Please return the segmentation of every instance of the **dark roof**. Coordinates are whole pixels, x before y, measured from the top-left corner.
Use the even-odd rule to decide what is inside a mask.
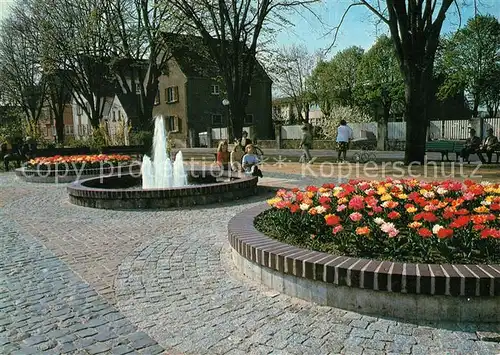
[[[166,44],[172,56],[176,61],[184,74],[188,77],[201,77],[214,78],[220,75],[218,66],[212,55],[208,46],[202,37],[191,35],[164,33]],[[258,60],[257,61],[254,72],[254,78],[259,80],[272,81]]]

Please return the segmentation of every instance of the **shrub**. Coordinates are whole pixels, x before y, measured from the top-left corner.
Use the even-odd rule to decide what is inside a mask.
[[[354,181],[336,186],[330,184],[319,187],[309,186],[306,191],[292,190],[280,190],[275,198],[268,201],[272,208],[255,218],[256,229],[283,242],[321,251],[348,256],[405,262],[434,263],[500,263],[500,225],[499,221],[500,201],[500,184],[449,181],[429,183],[414,180],[388,180],[380,182]]]

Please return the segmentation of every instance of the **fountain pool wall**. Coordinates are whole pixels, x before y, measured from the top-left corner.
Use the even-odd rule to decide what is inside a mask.
[[[188,171],[186,175],[187,181],[193,185],[163,189],[142,189],[142,176],[128,175],[93,178],[74,182],[67,187],[70,202],[76,205],[94,208],[123,210],[128,209],[155,209],[176,208],[210,204],[236,200],[257,194],[257,177],[216,172],[201,169]]]

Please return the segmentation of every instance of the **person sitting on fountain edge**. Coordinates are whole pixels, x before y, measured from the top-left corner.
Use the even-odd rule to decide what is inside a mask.
[[[258,165],[260,161],[256,154],[255,156],[255,151],[253,146],[252,144],[248,144],[245,149],[246,153],[243,157],[242,162],[242,166],[246,174],[250,174],[253,176],[263,177],[262,172],[259,168]]]
[[[242,159],[244,155],[244,153],[243,149],[240,144],[239,140],[235,140],[235,144],[233,149],[231,153],[230,154],[230,164],[232,171],[237,172],[241,172],[243,171],[242,166]]]
[[[229,163],[230,157],[228,149],[228,142],[224,140],[225,141],[220,141],[220,142],[217,149],[217,163],[222,169],[227,170],[229,169]]]

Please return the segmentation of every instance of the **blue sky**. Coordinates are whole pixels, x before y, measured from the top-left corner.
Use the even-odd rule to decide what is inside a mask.
[[[328,47],[332,44],[333,33],[325,36],[329,29],[338,24],[345,10],[353,0],[324,0],[321,4],[314,7],[316,12],[321,14],[321,22],[305,10],[291,16],[290,21],[294,26],[281,32],[276,38],[277,46],[287,46],[295,43],[305,45],[311,53]],[[363,6],[357,6],[351,8],[339,32],[336,44],[326,57],[331,57],[335,52],[354,45],[367,49],[374,43],[377,36],[388,32],[387,27],[383,24],[376,26],[370,11]],[[488,13],[500,18],[500,0],[478,0],[480,4],[479,11],[483,14]],[[452,8],[449,12],[442,33],[456,32],[459,24],[456,8]],[[474,6],[461,7],[462,27],[466,24],[467,19],[474,16]],[[470,5],[474,0],[466,0]]]

